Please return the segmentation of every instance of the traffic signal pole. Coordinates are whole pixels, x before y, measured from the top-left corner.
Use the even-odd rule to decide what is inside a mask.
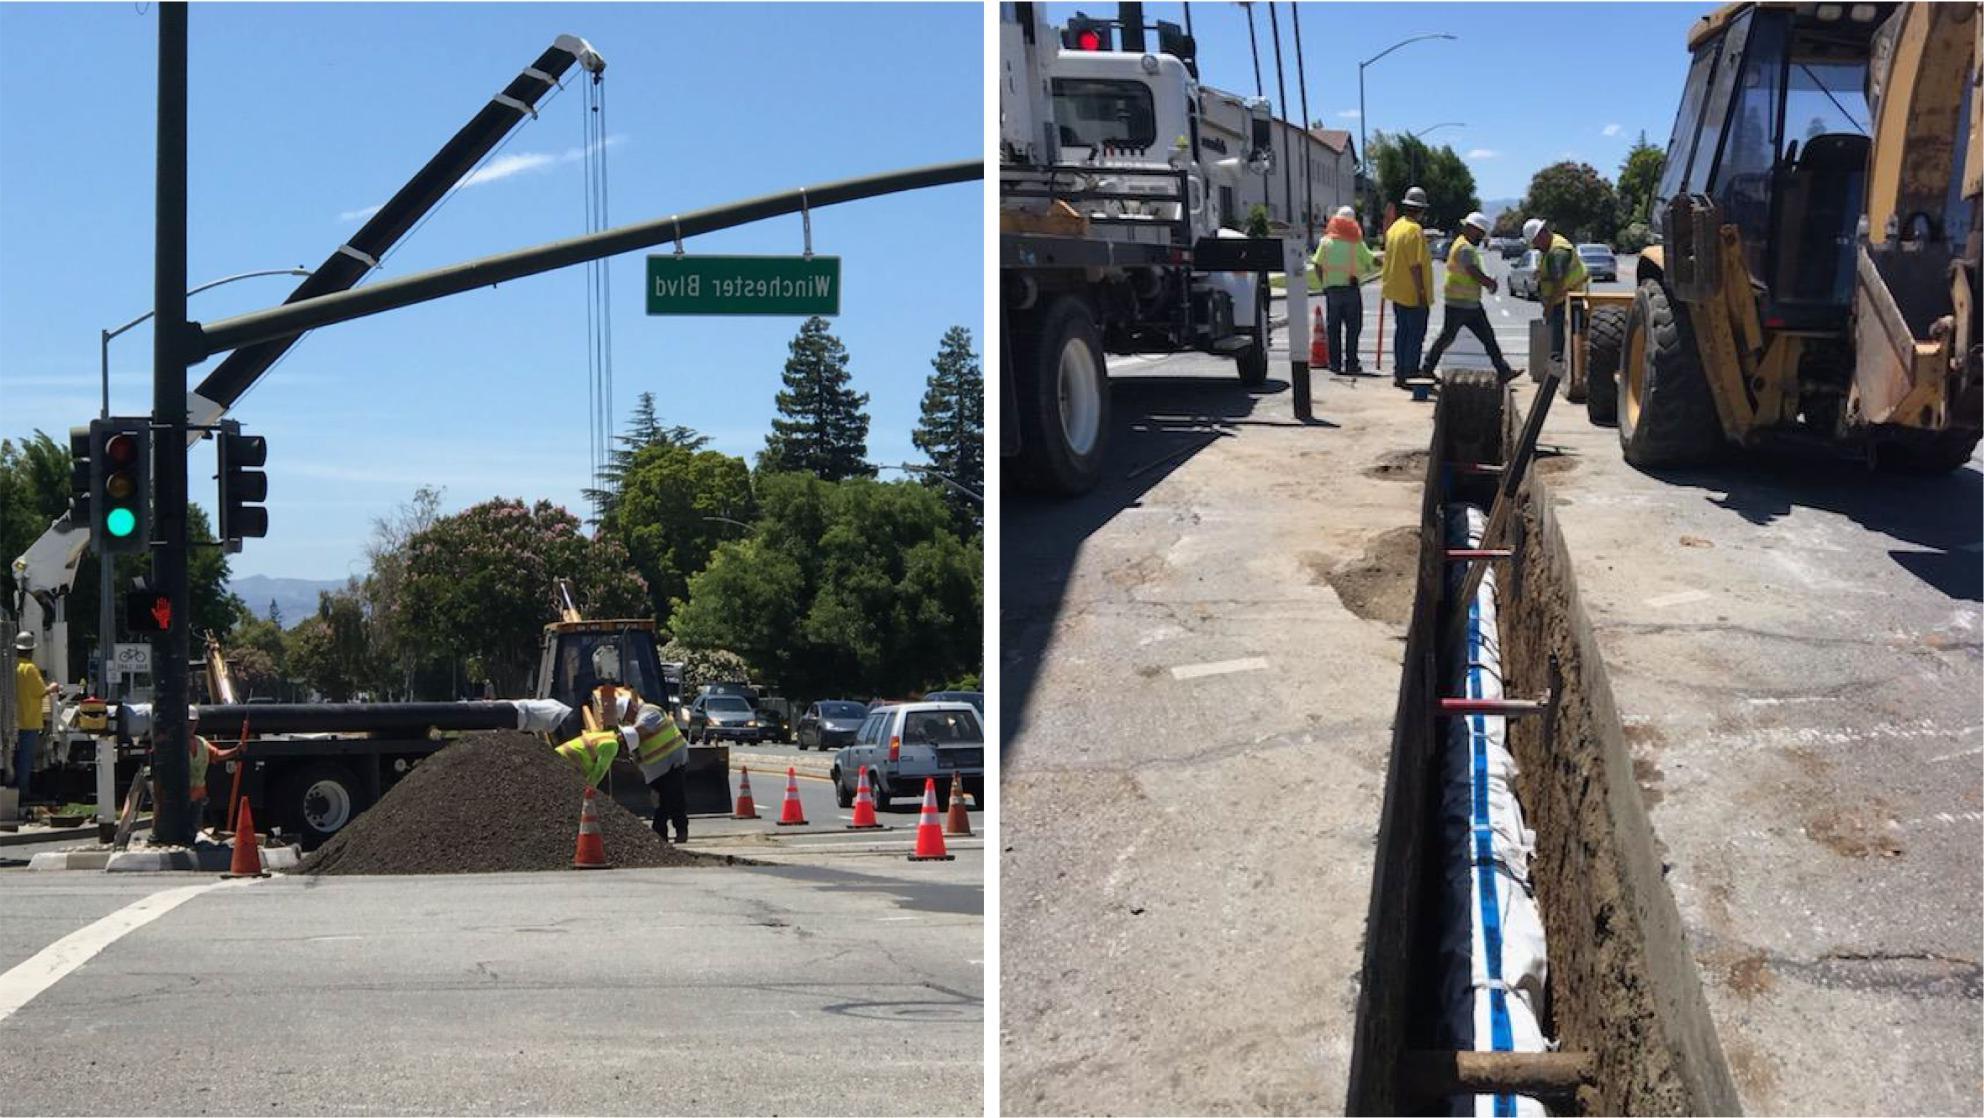
[[[188,796],[188,724],[190,636],[188,561],[187,373],[191,363],[187,317],[188,77],[188,14],[185,2],[167,2],[160,6],[155,239],[155,294],[153,439],[154,529],[152,576],[156,589],[171,601],[170,623],[157,637],[154,654],[157,686],[152,717],[153,761],[157,790],[152,842],[173,845],[190,845],[194,836]]]

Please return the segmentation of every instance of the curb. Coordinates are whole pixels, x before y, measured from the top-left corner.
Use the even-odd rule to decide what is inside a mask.
[[[34,855],[27,868],[32,871],[92,870],[112,873],[173,872],[225,872],[231,867],[232,847],[218,844],[204,844],[195,848],[178,848],[158,851],[140,850],[127,851],[83,850],[44,852]],[[262,848],[262,863],[265,871],[293,870],[300,862],[300,849],[292,845]]]

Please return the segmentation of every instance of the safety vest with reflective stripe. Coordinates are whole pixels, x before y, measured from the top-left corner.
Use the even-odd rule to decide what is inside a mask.
[[[1444,297],[1448,303],[1469,306],[1478,306],[1481,300],[1482,285],[1467,273],[1462,264],[1471,263],[1476,270],[1480,269],[1479,251],[1477,247],[1462,237],[1457,237],[1450,246],[1446,263],[1446,276],[1443,291]]]
[[[1568,292],[1583,287],[1588,277],[1586,268],[1574,245],[1560,234],[1552,233],[1550,246],[1541,260],[1540,293],[1542,302],[1547,306],[1562,300]],[[1561,279],[1552,276],[1561,270]]]
[[[673,718],[663,712],[661,729],[651,736],[642,739],[632,727],[622,727],[644,780],[650,782],[673,769],[685,759],[687,743]]]
[[[193,734],[189,741],[189,798],[197,800],[205,798],[211,746],[207,739]]]
[[[1358,242],[1325,235],[1315,256],[1322,288],[1327,288],[1355,285],[1358,279]]]
[[[597,786],[610,769],[613,758],[619,752],[621,737],[615,730],[589,732],[556,747],[556,752],[572,763],[588,786]]]

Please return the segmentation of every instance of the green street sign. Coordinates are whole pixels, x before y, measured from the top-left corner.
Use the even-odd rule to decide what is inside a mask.
[[[652,315],[834,316],[839,313],[841,268],[839,256],[756,256],[652,255],[647,258],[647,314]]]

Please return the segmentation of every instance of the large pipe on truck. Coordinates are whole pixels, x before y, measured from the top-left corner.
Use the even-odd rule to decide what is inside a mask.
[[[216,704],[199,706],[201,730],[209,736],[230,737],[246,724],[257,735],[295,733],[340,733],[421,734],[431,730],[455,732],[506,729],[535,729],[545,724],[550,715],[539,712],[545,701],[523,701],[287,704]],[[128,704],[119,707],[119,736],[135,740],[147,734],[150,710],[146,704]],[[552,703],[559,719],[569,711],[563,704]]]

